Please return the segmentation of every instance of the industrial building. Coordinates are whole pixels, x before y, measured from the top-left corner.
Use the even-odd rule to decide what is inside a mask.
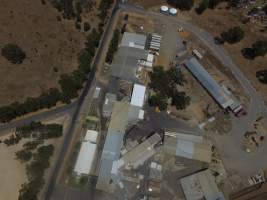
[[[139,49],[145,49],[146,45],[147,38],[146,35],[139,34],[127,32],[124,32],[122,40],[120,46],[123,47],[131,47]]]
[[[141,60],[146,60],[148,56],[148,51],[143,49],[128,47],[123,46],[118,49],[118,50],[114,59],[112,63],[111,70],[112,68],[112,76],[125,80],[133,82],[136,82],[138,79],[137,75],[137,71],[139,67],[139,64]]]
[[[143,107],[145,101],[146,95],[146,87],[142,85],[138,84],[134,84],[131,100],[130,104],[134,106],[141,107]]]
[[[185,177],[180,180],[183,191],[186,198],[186,200],[204,200],[202,199],[209,200],[225,200],[223,193],[219,190],[217,185],[215,181],[215,177],[214,177],[209,169],[207,169],[207,170],[199,172],[189,176]]]
[[[120,153],[121,148],[123,143],[123,138],[125,133],[126,127],[128,123],[128,119],[129,103],[125,102],[115,102],[113,109],[109,126],[101,158],[100,165],[100,169],[97,183],[96,188],[105,191],[109,191],[110,187],[110,183],[112,179],[112,175],[111,173],[113,162],[119,159]]]
[[[118,168],[124,167],[130,169],[136,169],[156,153],[154,146],[159,143],[162,139],[160,135],[157,133],[155,133],[143,142],[121,157],[118,161]]]
[[[111,93],[106,93],[105,97],[105,101],[104,103],[102,112],[103,116],[107,118],[111,116],[113,106],[117,99],[117,96],[115,94]]]
[[[94,159],[97,146],[96,143],[98,135],[98,132],[93,130],[88,130],[82,142],[81,146],[76,163],[74,169],[74,171],[78,177],[83,176],[89,175],[92,169],[92,166]]]
[[[165,138],[164,147],[164,151],[169,154],[178,156],[183,157],[189,159],[196,160],[209,163],[211,162],[212,150],[212,146],[205,141],[204,140],[202,136],[198,136],[194,135],[177,133],[166,132],[165,134]]]
[[[223,109],[230,109],[235,113],[238,111],[235,109],[242,107],[239,101],[236,99],[231,98],[230,91],[227,91],[216,82],[204,68],[199,62],[196,58],[192,57],[185,62],[185,65],[194,76],[202,85],[216,101]]]

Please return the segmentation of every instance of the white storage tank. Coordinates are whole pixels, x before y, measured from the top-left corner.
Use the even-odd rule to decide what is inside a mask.
[[[160,10],[162,13],[166,13],[170,10],[169,9],[168,7],[163,5],[164,6],[161,6]]]
[[[173,8],[170,8],[169,13],[172,15],[177,15],[177,9]]]

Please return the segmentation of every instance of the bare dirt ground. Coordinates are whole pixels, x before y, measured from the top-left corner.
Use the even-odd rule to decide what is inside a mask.
[[[20,144],[8,147],[4,144],[0,144],[0,158],[1,162],[0,169],[0,177],[1,181],[0,190],[0,200],[12,200],[17,199],[19,190],[20,190],[21,184],[23,184],[27,179],[26,174],[25,165],[20,164],[20,162],[16,160],[15,159],[15,152],[21,149],[23,143],[20,143]]]
[[[65,20],[59,21],[57,19],[61,14],[48,3],[43,6],[40,0],[33,1],[27,0],[23,1],[17,0],[2,0],[0,10],[0,47],[7,43],[14,43],[20,46],[26,53],[26,58],[22,64],[16,65],[9,63],[4,57],[0,56],[0,77],[1,81],[0,94],[0,105],[4,105],[16,101],[23,101],[26,97],[33,96],[37,96],[46,90],[52,87],[58,86],[57,82],[59,77],[63,73],[67,73],[72,71],[77,68],[77,55],[79,51],[83,46],[84,42],[84,33],[75,30],[74,21],[69,21]],[[54,68],[57,68],[59,72],[55,72]]]
[[[241,51],[243,48],[250,47],[255,41],[260,39],[267,38],[267,33],[260,32],[261,28],[255,24],[249,22],[246,24],[242,24],[242,19],[241,14],[234,10],[229,10],[223,9],[225,5],[221,4],[215,11],[207,9],[203,14],[199,16],[194,12],[187,13],[191,20],[198,25],[206,30],[214,36],[218,36],[221,32],[235,26],[241,26],[245,33],[244,39],[240,42],[234,45],[224,44],[224,48],[226,48],[235,63],[236,63],[249,79],[257,90],[261,92],[267,102],[267,85],[261,84],[257,79],[255,75],[258,70],[266,69],[267,56],[263,57],[259,57],[252,61],[246,59],[242,56]]]
[[[261,32],[262,27],[258,26],[258,24],[251,22],[246,23],[248,24],[243,24],[241,20],[244,20],[244,11],[230,10],[225,9],[226,4],[222,3],[214,10],[207,9],[202,15],[197,15],[193,9],[188,12],[183,12],[179,11],[178,17],[187,20],[191,21],[196,24],[210,33],[214,36],[218,36],[221,32],[233,27],[234,26],[240,26],[245,32],[245,38],[240,42],[234,45],[224,44],[224,48],[226,48],[235,63],[236,63],[249,79],[257,90],[261,93],[267,103],[267,85],[261,84],[258,80],[255,75],[258,70],[266,69],[267,56],[263,57],[259,57],[252,61],[248,60],[243,57],[241,53],[241,49],[249,47],[257,40],[267,38],[267,32]],[[143,6],[145,9],[154,10],[154,11],[159,10],[160,5],[166,4],[166,1],[160,0],[155,1],[149,0],[144,1],[138,0],[132,0],[129,2]]]
[[[19,191],[21,187],[21,184],[25,183],[27,180],[25,164],[21,164],[18,160],[15,159],[15,153],[23,148],[22,145],[29,140],[22,139],[17,145],[7,146],[3,143],[0,144],[0,160],[5,162],[1,162],[0,169],[0,178],[2,183],[0,186],[0,200],[12,200],[17,199]],[[58,139],[50,139],[45,141],[44,145],[53,144],[55,148],[54,153],[50,160],[51,165],[50,168],[54,166],[55,160],[59,152],[61,144],[63,140],[63,136]],[[69,120],[69,116],[65,116],[52,119],[48,120],[50,121],[45,121],[45,123],[56,123],[63,124],[63,129],[66,130]],[[50,172],[49,168],[46,172],[45,179],[46,183],[49,178]],[[10,135],[15,132],[11,132],[11,133],[5,136],[0,138],[2,141]],[[44,188],[47,186],[45,184]]]

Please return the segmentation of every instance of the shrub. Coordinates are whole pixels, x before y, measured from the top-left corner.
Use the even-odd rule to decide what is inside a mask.
[[[256,76],[261,83],[267,84],[267,70],[261,70],[256,72]]]
[[[25,163],[23,162],[28,162],[32,157],[32,152],[28,150],[24,150],[23,148],[23,150],[16,152],[16,159],[20,160],[20,162]]]
[[[245,48],[241,50],[243,56],[248,59],[252,59],[251,60],[258,56],[265,56],[265,55],[267,52],[267,40],[260,40],[256,41],[256,42],[252,44],[252,48]]]
[[[90,23],[88,22],[84,22],[84,31],[86,32],[90,30],[91,28]]]
[[[25,58],[26,58],[26,54],[24,52],[20,47],[15,44],[6,44],[2,49],[2,51],[1,52],[3,57],[4,57],[12,63],[14,64],[18,64],[22,63]]]
[[[194,0],[167,0],[168,3],[173,6],[180,9],[181,10],[189,10],[193,7],[194,3]]]
[[[120,33],[119,29],[116,29],[113,34],[113,37],[109,46],[109,47],[106,57],[105,61],[110,64],[112,63],[114,54],[118,49],[118,46]]]
[[[227,31],[222,32],[221,34],[221,38],[225,41],[231,44],[233,44],[241,41],[244,37],[244,31],[238,26],[232,28]]]

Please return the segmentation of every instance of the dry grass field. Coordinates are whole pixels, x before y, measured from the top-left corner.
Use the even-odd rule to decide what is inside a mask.
[[[245,33],[245,37],[242,41],[238,43],[233,45],[227,44],[227,43],[223,45],[227,50],[236,64],[237,64],[249,79],[257,90],[264,96],[266,103],[267,101],[267,85],[261,84],[258,80],[255,75],[258,70],[266,69],[267,56],[263,57],[258,57],[254,60],[247,60],[242,56],[241,51],[243,48],[250,47],[257,40],[267,39],[267,32],[262,32],[259,30],[263,29],[251,22],[244,24],[241,22],[240,13],[232,10],[219,9],[213,10],[207,9],[203,14],[199,16],[194,12],[190,12],[190,16],[192,21],[200,26],[206,30],[214,36],[218,36],[221,32],[235,26],[241,26]],[[224,6],[222,4],[219,8]]]
[[[4,57],[0,56],[0,78],[1,82],[0,93],[0,105],[5,105],[15,101],[22,101],[29,96],[33,97],[39,95],[44,91],[52,87],[58,86],[57,83],[60,74],[70,72],[77,68],[77,54],[84,44],[84,33],[76,31],[73,20],[57,20],[57,17],[61,15],[51,4],[47,3],[43,5],[40,0],[30,1],[32,0],[2,0],[0,8],[0,48],[7,43],[14,43],[20,46],[26,52],[26,58],[22,64],[16,65],[9,63]]]
[[[25,168],[26,164],[18,162],[20,161],[16,159],[15,153],[23,149],[23,144],[30,140],[27,139],[22,139],[19,143],[15,145],[7,146],[3,143],[0,144],[0,157],[1,161],[0,170],[0,177],[1,181],[0,190],[0,200],[14,200],[18,198],[19,191],[23,183],[27,182],[26,170]],[[42,197],[44,189],[47,187],[47,182],[50,177],[51,173],[50,169],[54,167],[55,161],[58,157],[63,140],[64,135],[60,138],[56,138],[50,139],[45,141],[44,145],[54,144],[55,149],[54,153],[50,160],[50,168],[46,170],[45,177],[45,184],[41,193],[40,191],[40,199],[44,199]],[[45,121],[45,123],[57,123],[63,125],[63,130],[66,130],[70,119],[69,116],[63,116],[59,117]],[[15,132],[11,132],[5,136],[1,137],[0,136],[0,140],[4,141],[4,139],[9,137],[9,135]]]

